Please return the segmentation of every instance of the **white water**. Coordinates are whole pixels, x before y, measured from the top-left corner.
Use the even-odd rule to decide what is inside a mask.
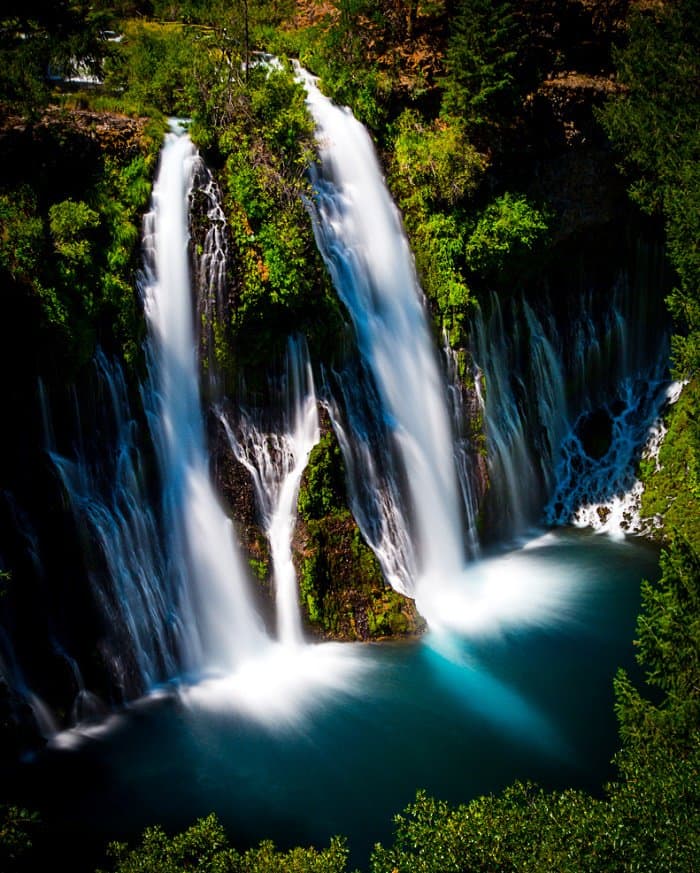
[[[338,292],[353,321],[360,353],[377,389],[385,424],[403,468],[404,490],[402,526],[412,532],[414,575],[406,572],[408,593],[416,597],[460,573],[465,562],[461,512],[444,381],[440,370],[408,243],[397,210],[385,186],[369,134],[348,110],[334,105],[317,89],[314,78],[302,71],[298,72],[307,90],[307,102],[315,122],[322,170],[312,179],[315,192],[313,216],[317,242]]]
[[[311,451],[320,438],[319,420],[312,371],[305,342],[298,338],[291,338],[288,343],[286,372],[283,389],[283,433],[266,433],[252,414],[242,413],[236,433],[221,410],[219,414],[235,455],[251,475],[270,548],[275,584],[278,640],[284,645],[302,645],[303,638],[296,573],[292,558],[292,540],[300,482]]]
[[[205,375],[210,397],[218,396],[215,326],[225,324],[229,314],[226,273],[228,260],[227,222],[222,204],[221,191],[211,173],[200,156],[193,157],[193,180],[189,198],[191,206],[197,205],[198,211],[206,213],[207,223],[205,236],[201,246],[201,253],[197,248],[193,253],[196,275],[195,287],[197,294],[197,323],[195,332],[199,334],[199,359]]]
[[[651,332],[642,317],[654,294],[643,283],[649,280],[640,269],[640,287],[631,288],[623,279],[618,281],[603,312],[592,318],[593,300],[584,298],[579,312],[567,312],[566,339],[560,335],[552,317],[541,319],[525,301],[511,299],[507,308],[493,295],[488,317],[478,312],[473,329],[474,358],[485,379],[484,417],[487,437],[490,492],[487,498],[488,523],[501,539],[520,535],[543,520],[550,524],[576,524],[620,537],[640,529],[638,511],[641,487],[634,473],[647,441],[660,426],[659,417],[667,401],[667,338],[663,328]],[[609,442],[596,433],[592,434],[601,447],[591,456],[591,444],[579,433],[591,416],[609,423]]]
[[[45,396],[42,410],[48,453],[60,477],[79,529],[83,532],[93,593],[110,628],[111,643],[103,650],[114,680],[127,697],[142,693],[177,671],[177,658],[173,648],[171,613],[175,605],[169,598],[164,557],[157,521],[145,486],[139,447],[140,433],[129,406],[122,369],[98,352],[95,359],[95,381],[98,421],[95,434],[84,433],[76,414],[76,432],[79,443],[72,458],[59,453],[52,441],[50,416]]]
[[[187,136],[170,134],[163,148],[158,175],[153,192],[153,207],[144,220],[145,276],[141,286],[150,333],[148,352],[150,388],[146,403],[163,479],[165,521],[169,534],[169,581],[177,590],[183,629],[183,659],[187,668],[194,670],[211,669],[229,672],[261,651],[269,642],[253,603],[248,578],[234,540],[234,530],[216,495],[210,479],[200,404],[188,251],[188,197],[196,151]]]
[[[608,409],[611,426],[610,448],[601,459],[588,457],[574,426],[563,443],[560,463],[557,470],[557,487],[545,510],[545,517],[554,522],[565,519],[582,528],[588,527],[620,539],[627,533],[644,533],[655,524],[654,519],[641,519],[640,512],[643,484],[636,477],[636,459],[656,460],[666,429],[662,416],[666,408],[677,401],[682,387],[680,382],[669,383],[659,377],[643,389],[632,380],[625,381],[620,389],[619,411]]]

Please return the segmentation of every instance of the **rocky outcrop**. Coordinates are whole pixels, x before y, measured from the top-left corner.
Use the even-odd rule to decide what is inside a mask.
[[[378,560],[364,540],[357,524],[349,511],[342,455],[328,417],[323,414],[321,439],[312,452],[302,480],[299,498],[299,517],[293,543],[301,603],[308,629],[312,634],[326,638],[349,640],[365,640],[414,635],[424,631],[425,623],[417,612],[414,602],[393,590],[384,579]]]
[[[148,119],[131,117],[115,113],[93,111],[85,109],[65,109],[53,106],[47,108],[40,118],[30,123],[14,116],[0,117],[0,153],[16,148],[31,138],[39,142],[55,139],[71,147],[76,145],[75,139],[82,139],[95,145],[101,152],[120,156],[127,160],[144,151],[144,141]]]

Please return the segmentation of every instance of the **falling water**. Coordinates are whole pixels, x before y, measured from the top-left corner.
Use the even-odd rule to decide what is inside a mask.
[[[480,475],[480,447],[475,444],[474,436],[468,431],[482,419],[483,401],[479,388],[479,372],[473,371],[474,386],[469,405],[465,402],[465,388],[459,374],[458,354],[450,345],[446,332],[443,337],[443,348],[448,388],[448,396],[455,442],[455,460],[466,520],[467,547],[470,557],[479,556],[480,548],[477,533],[477,527],[479,482],[475,481]]]
[[[437,585],[459,573],[466,559],[445,387],[438,363],[411,254],[397,211],[386,188],[369,135],[348,110],[334,105],[320,93],[312,76],[299,71],[307,90],[308,105],[314,118],[321,163],[320,173],[313,176],[314,206],[312,213],[317,241],[338,292],[352,318],[362,359],[376,386],[381,403],[380,411],[403,469],[404,509],[402,525],[413,532],[416,573],[410,593]]]
[[[485,378],[484,416],[487,439],[490,490],[489,505],[491,515],[497,519],[498,533],[505,539],[526,529],[538,521],[542,506],[553,484],[553,472],[561,440],[565,432],[567,408],[564,387],[565,376],[560,356],[556,354],[545,327],[526,303],[512,303],[513,311],[508,313],[508,327],[499,299],[493,295],[490,316],[487,320],[481,311],[476,314],[472,344],[481,379]]]
[[[221,191],[210,171],[200,156],[195,154],[192,159],[192,183],[189,197],[191,210],[198,220],[200,213],[207,217],[201,247],[196,245],[193,254],[196,275],[195,287],[197,294],[197,330],[199,337],[199,358],[204,371],[210,396],[218,399],[219,392],[217,383],[218,371],[216,356],[216,330],[218,325],[225,324],[229,314],[226,277],[228,258],[227,222],[222,203]]]
[[[253,413],[242,413],[235,433],[222,410],[219,415],[225,428],[232,450],[251,475],[270,548],[275,582],[278,638],[283,645],[300,645],[303,641],[296,574],[292,558],[292,540],[300,482],[311,451],[321,437],[312,371],[305,342],[299,338],[291,338],[288,344],[286,369],[282,392],[284,401],[282,434],[265,432]]]
[[[592,319],[593,301],[584,294],[579,311],[568,311],[564,336],[551,317],[540,316],[523,300],[511,299],[506,308],[494,295],[488,304],[489,314],[480,311],[474,321],[472,337],[474,357],[485,380],[484,418],[487,438],[490,491],[486,503],[487,526],[501,538],[522,533],[543,519],[550,524],[576,524],[614,533],[635,529],[631,520],[641,489],[635,475],[636,464],[667,400],[667,336],[662,327],[648,336],[639,334],[638,320],[648,332],[648,327],[630,301],[639,301],[638,308],[649,308],[652,295],[646,287],[631,288],[623,275],[609,296],[608,305]]]
[[[90,554],[94,543],[98,551],[89,568],[92,590],[114,642],[105,652],[114,680],[127,696],[138,695],[177,671],[177,659],[172,639],[179,633],[174,620],[175,606],[169,596],[159,527],[147,492],[139,447],[139,428],[131,412],[122,369],[98,351],[95,360],[94,384],[98,400],[97,448],[92,444],[77,418],[75,427],[77,443],[71,455],[60,453],[52,442],[48,405],[43,394],[42,413],[49,455],[59,475],[80,530],[86,535],[86,551]]]
[[[188,253],[188,197],[196,154],[189,137],[170,133],[163,148],[158,176],[154,187],[152,211],[144,219],[145,264],[142,291],[150,333],[148,352],[150,386],[145,398],[163,481],[165,527],[169,532],[169,580],[178,593],[184,628],[188,628],[184,654],[188,668],[234,669],[244,659],[258,653],[268,640],[254,606],[242,560],[234,543],[233,528],[214,491],[209,474],[200,403]]]

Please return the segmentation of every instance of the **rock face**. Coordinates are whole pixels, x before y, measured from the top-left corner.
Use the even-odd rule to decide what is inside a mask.
[[[614,221],[627,206],[625,188],[615,165],[615,158],[595,117],[596,109],[611,95],[618,91],[618,86],[608,77],[569,72],[545,80],[536,92],[528,96],[525,106],[526,121],[534,155],[532,180],[528,186],[528,193],[537,200],[546,202],[556,215],[552,238],[553,245],[582,233]]]
[[[366,640],[415,635],[423,631],[426,625],[417,613],[413,601],[397,593],[385,581],[375,555],[364,541],[357,525],[349,510],[342,456],[328,417],[323,414],[321,439],[312,452],[302,480],[299,498],[299,517],[293,545],[302,607],[308,628],[313,635],[342,640]]]
[[[221,422],[211,415],[209,426],[211,460],[214,479],[234,521],[240,546],[250,565],[252,575],[259,587],[265,616],[270,626],[274,625],[272,611],[274,596],[272,573],[269,549],[256,502],[255,488],[250,473],[234,454]]]
[[[96,112],[84,109],[66,110],[50,106],[37,121],[30,124],[11,116],[0,119],[0,157],[33,143],[40,149],[44,142],[62,141],[68,149],[79,149],[81,139],[85,150],[91,145],[108,154],[121,156],[127,161],[143,150],[143,141],[148,120],[144,118],[134,118],[114,113]]]
[[[397,593],[385,582],[377,559],[363,540],[359,529],[348,508],[342,457],[326,413],[322,417],[322,438],[312,452],[300,488],[298,518],[292,545],[297,576],[302,617],[308,633],[313,636],[339,640],[373,640],[419,634],[425,627],[411,600]],[[214,477],[235,522],[240,545],[251,567],[252,576],[258,584],[264,614],[270,628],[274,627],[274,592],[269,550],[256,503],[255,490],[249,473],[234,455],[221,425],[211,422],[210,439]]]

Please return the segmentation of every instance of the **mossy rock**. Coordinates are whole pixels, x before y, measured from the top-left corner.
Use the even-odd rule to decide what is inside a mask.
[[[349,640],[366,640],[419,634],[425,626],[412,601],[392,589],[385,581],[378,560],[364,540],[357,524],[349,511],[342,454],[328,418],[325,414],[322,418],[322,437],[312,452],[302,481],[299,497],[299,515],[294,546],[301,605],[308,629],[312,634],[326,638]]]

